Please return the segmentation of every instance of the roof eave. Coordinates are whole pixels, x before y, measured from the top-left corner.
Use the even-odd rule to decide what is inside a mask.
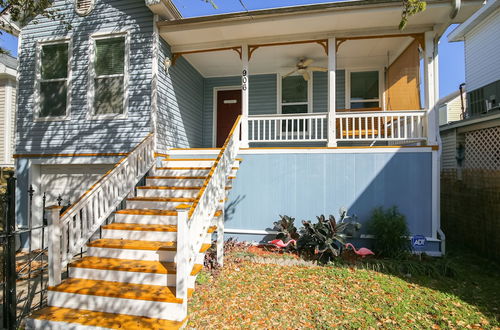
[[[466,34],[470,32],[473,28],[483,21],[491,14],[500,7],[500,1],[496,0],[490,0],[481,8],[477,11],[463,23],[461,24],[448,35],[448,41],[453,42],[463,41]]]

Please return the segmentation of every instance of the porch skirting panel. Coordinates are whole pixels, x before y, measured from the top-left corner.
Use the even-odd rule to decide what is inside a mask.
[[[400,151],[344,152],[287,153],[267,153],[253,154],[241,153],[242,163],[233,184],[226,207],[226,223],[224,227],[242,231],[228,234],[247,240],[254,241],[268,240],[263,230],[272,230],[274,221],[278,220],[280,215],[287,215],[295,218],[297,227],[301,226],[301,220],[315,220],[316,216],[333,214],[337,219],[340,207],[348,208],[350,214],[355,214],[363,225],[361,233],[367,235],[367,224],[374,208],[381,206],[386,207],[397,206],[400,212],[405,215],[411,234],[432,237],[432,151],[411,150]],[[257,235],[245,233],[253,231],[261,233]]]

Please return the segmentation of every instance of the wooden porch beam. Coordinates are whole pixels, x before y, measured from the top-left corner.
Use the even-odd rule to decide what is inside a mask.
[[[179,57],[183,55],[208,52],[213,52],[231,50],[235,51],[239,56],[241,60],[242,58],[242,50],[241,46],[234,46],[236,47],[231,47],[217,48],[209,49],[195,50],[179,52],[173,52],[172,55],[172,65],[175,65],[176,62]]]
[[[250,60],[252,55],[258,48],[262,47],[279,46],[288,45],[301,44],[312,43],[316,43],[323,47],[323,48],[327,56],[328,54],[328,39],[322,39],[318,40],[306,40],[294,41],[290,41],[271,43],[267,43],[248,45],[249,49],[249,58]]]
[[[355,36],[351,37],[347,37],[337,38],[336,48],[337,52],[340,46],[340,45],[346,41],[351,40],[375,39],[387,38],[410,37],[411,37],[418,41],[421,47],[425,50],[425,40],[424,33],[407,33],[405,34],[395,34],[377,35]]]

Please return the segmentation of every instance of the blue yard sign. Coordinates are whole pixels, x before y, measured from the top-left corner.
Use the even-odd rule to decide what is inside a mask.
[[[426,237],[422,235],[414,235],[411,239],[412,246],[414,250],[420,250],[424,248],[427,240],[426,241]]]

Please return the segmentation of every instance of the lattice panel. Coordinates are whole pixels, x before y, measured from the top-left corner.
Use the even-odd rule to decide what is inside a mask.
[[[500,170],[500,127],[494,127],[492,128],[482,129],[465,133],[465,168],[473,169],[496,170]]]

